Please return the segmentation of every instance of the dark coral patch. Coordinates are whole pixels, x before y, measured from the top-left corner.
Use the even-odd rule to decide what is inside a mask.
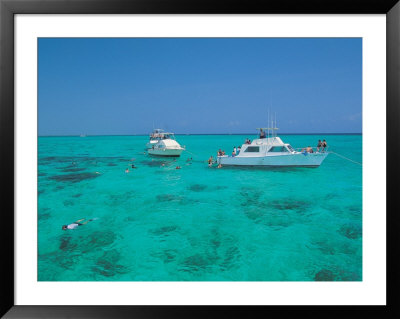
[[[43,157],[38,160],[41,162],[50,162],[63,163],[72,162],[74,161],[74,157],[70,157],[56,156],[49,156],[47,157]]]
[[[335,276],[333,272],[331,270],[323,269],[322,269],[315,275],[314,280],[317,281],[333,281],[335,280]]]
[[[115,233],[111,231],[96,231],[89,235],[88,246],[87,248],[91,249],[94,248],[106,246],[110,245],[115,241],[116,237]]]
[[[254,221],[258,220],[264,217],[265,213],[265,211],[261,209],[253,208],[248,208],[250,209],[246,209],[244,213],[245,213],[246,217]]]
[[[108,163],[107,166],[117,166],[117,164],[112,163]]]
[[[182,200],[183,198],[184,197],[172,194],[160,194],[156,196],[157,200],[157,201],[161,202],[178,201]]]
[[[72,197],[77,198],[82,196],[82,194],[81,193],[77,193],[77,194],[72,195]]]
[[[357,239],[361,237],[362,235],[362,230],[361,226],[348,224],[350,225],[344,225],[339,229],[339,233],[346,237],[350,239]]]
[[[60,252],[55,252],[44,254],[42,254],[38,255],[38,259],[41,260],[47,261],[53,264],[56,264],[61,267],[65,269],[71,269],[78,261],[80,256],[72,253],[67,250],[63,250]],[[42,272],[41,276],[45,275]]]
[[[166,263],[168,263],[174,261],[176,258],[176,251],[171,249],[168,249],[164,251],[164,257],[163,261]]]
[[[112,277],[116,275],[117,274],[122,274],[127,272],[128,271],[126,267],[122,265],[118,264],[118,262],[120,259],[120,254],[115,250],[105,251],[104,254],[96,261],[96,265],[92,268],[92,270],[101,275],[107,277]]]
[[[172,262],[177,259],[176,258],[177,254],[177,250],[173,249],[166,249],[164,250],[153,254],[154,257],[159,258],[161,259],[163,263],[168,263]]]
[[[187,188],[191,191],[198,192],[204,191],[207,187],[207,185],[201,184],[192,184],[194,185],[191,185]]]
[[[74,202],[70,200],[66,200],[63,202],[64,206],[73,206],[74,204]]]
[[[39,213],[38,215],[38,219],[40,220],[44,220],[49,219],[51,215],[49,214],[51,213]]]
[[[128,201],[132,198],[135,196],[133,195],[135,195],[133,191],[127,191],[127,192],[116,194],[112,194],[109,196],[110,200],[106,203],[111,206],[116,206],[120,205],[122,205],[120,204]]]
[[[68,236],[64,236],[66,237],[61,237],[60,241],[60,245],[59,246],[60,250],[65,251],[71,251],[77,248],[78,244],[72,240],[72,237]]]
[[[303,211],[307,209],[310,205],[310,203],[305,201],[299,200],[287,199],[284,199],[280,200],[276,200],[271,203],[271,204],[275,209],[282,210],[286,210]]]
[[[160,236],[161,235],[168,235],[168,233],[176,231],[179,227],[175,225],[171,226],[166,226],[154,229],[155,230],[151,230],[151,232],[152,234]]]
[[[71,168],[65,168],[60,171],[64,172],[76,172],[83,171],[86,169],[84,168],[75,167]]]
[[[75,173],[77,174],[72,174],[56,175],[49,177],[49,179],[54,180],[58,182],[72,183],[76,183],[80,182],[84,180],[88,180],[93,179],[101,175],[94,173]]]
[[[186,258],[183,263],[183,265],[187,270],[192,271],[198,271],[206,269],[211,264],[209,259],[204,256],[200,254],[196,254]]]
[[[224,270],[229,269],[238,265],[238,262],[241,256],[240,251],[237,246],[230,246],[225,253],[224,258],[221,264],[221,266]]]
[[[321,251],[323,254],[328,255],[335,255],[336,253],[336,246],[333,245],[326,241],[315,241],[315,243],[314,243],[317,247],[317,249]]]

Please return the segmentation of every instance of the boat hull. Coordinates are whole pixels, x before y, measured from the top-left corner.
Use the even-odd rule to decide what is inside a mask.
[[[274,155],[254,157],[240,156],[233,157],[227,156],[219,156],[217,160],[218,164],[225,166],[248,166],[271,167],[319,167],[325,158],[327,157],[328,153],[295,153],[297,154]]]
[[[179,157],[181,154],[183,150],[184,149],[148,149],[148,154],[154,156],[173,157]]]

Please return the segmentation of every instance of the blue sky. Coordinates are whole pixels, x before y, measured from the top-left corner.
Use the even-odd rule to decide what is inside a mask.
[[[155,127],[183,134],[227,133],[231,134],[255,132],[255,128],[267,125],[268,109],[276,115],[279,129],[278,133],[362,133],[362,38],[234,38],[229,39],[215,38],[142,38],[100,39],[80,38],[62,39],[40,38],[38,52],[38,113],[39,135],[116,135],[147,134]]]

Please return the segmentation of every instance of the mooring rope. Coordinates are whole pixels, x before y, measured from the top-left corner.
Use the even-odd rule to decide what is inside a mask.
[[[338,156],[349,161],[357,164],[362,166],[362,163],[357,162],[344,156],[332,151],[329,152],[335,154]]]
[[[197,156],[197,155],[189,151],[188,152],[185,148],[185,152],[187,152],[193,155],[193,156]]]

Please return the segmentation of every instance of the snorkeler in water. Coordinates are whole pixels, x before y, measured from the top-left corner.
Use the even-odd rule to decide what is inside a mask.
[[[62,226],[62,230],[64,230],[71,229],[71,230],[83,225],[87,224],[89,222],[98,219],[96,218],[90,219],[84,222],[81,222],[86,219],[85,218],[75,221],[75,222],[68,225],[64,225]]]

